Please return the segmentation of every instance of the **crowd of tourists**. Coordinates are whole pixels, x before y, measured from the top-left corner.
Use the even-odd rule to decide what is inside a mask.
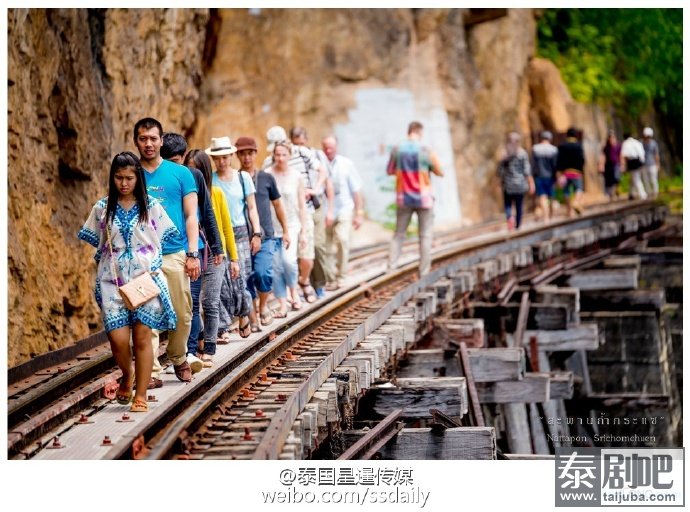
[[[274,322],[342,287],[347,274],[352,231],[358,229],[364,220],[363,183],[352,160],[339,153],[337,137],[330,134],[322,139],[321,148],[310,147],[304,127],[293,127],[289,134],[280,126],[271,127],[266,134],[267,159],[257,166],[258,143],[250,136],[212,138],[207,148],[190,149],[183,135],[164,131],[160,121],[146,117],[135,124],[132,135],[138,155],[128,151],[116,155],[111,162],[107,196],[97,202],[77,236],[96,248],[97,275],[95,293],[111,348],[122,375],[115,399],[133,412],[147,412],[147,390],[164,386],[158,357],[160,333],[167,331],[167,357],[172,364],[166,369],[184,383],[192,381],[192,375],[212,366],[218,345],[248,337],[267,328]],[[420,232],[420,275],[429,272],[431,261],[432,205],[430,174],[443,175],[437,158],[421,141],[423,126],[415,121],[409,126],[407,139],[393,148],[387,172],[396,176],[397,227],[391,245],[389,268],[395,268],[412,214],[417,214]]]
[[[535,195],[541,218],[546,221],[553,216],[554,199],[558,192],[564,197],[569,218],[582,213],[582,194],[584,190],[583,176],[585,163],[585,153],[576,128],[572,127],[567,130],[565,140],[557,146],[553,144],[553,134],[548,131],[541,132],[538,143],[533,145],[531,157],[521,144],[521,136],[516,132],[509,133],[497,171],[502,187],[508,230],[517,229],[521,224],[525,194]],[[653,128],[644,127],[642,142],[636,139],[629,133],[625,133],[623,144],[618,143],[614,130],[610,130],[598,164],[598,170],[603,175],[605,192],[611,200],[618,198],[618,186],[624,172],[630,175],[629,199],[655,197],[658,193],[659,146],[653,138]]]

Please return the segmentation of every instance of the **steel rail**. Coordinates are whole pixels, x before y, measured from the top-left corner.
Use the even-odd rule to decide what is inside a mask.
[[[338,457],[338,460],[348,460],[361,459],[368,460],[402,429],[403,423],[397,423],[402,414],[402,409],[395,409],[360,439]]]

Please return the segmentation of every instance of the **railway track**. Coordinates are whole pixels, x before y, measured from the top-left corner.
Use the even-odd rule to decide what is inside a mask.
[[[264,333],[237,347],[210,371],[205,371],[189,385],[172,382],[156,393],[162,397],[149,414],[136,416],[135,426],[129,419],[120,418],[121,436],[114,429],[111,442],[100,449],[98,458],[279,458],[282,454],[294,423],[311,397],[353,348],[383,324],[394,311],[417,293],[446,275],[496,255],[564,236],[573,231],[611,221],[621,223],[625,216],[642,212],[653,220],[659,211],[652,203],[629,203],[605,207],[589,217],[529,228],[509,235],[497,231],[502,222],[466,231],[463,240],[450,241],[454,235],[437,241],[446,248],[434,252],[434,267],[430,275],[416,280],[415,265],[411,263],[394,272],[382,275],[380,270],[371,272],[371,280],[340,289],[320,310],[304,309],[271,333]],[[8,449],[11,458],[43,458],[53,446],[55,432],[63,439],[88,426],[91,419],[121,416],[126,408],[113,406],[109,400],[116,389],[119,374],[95,339],[90,339],[89,353],[77,355],[83,364],[67,364],[30,375],[22,375],[21,394],[10,394]],[[372,247],[359,255],[364,267],[385,256],[385,249]],[[61,395],[59,391],[69,387],[68,395]],[[167,399],[168,389],[175,399]]]
[[[113,400],[121,374],[112,357],[105,332],[101,331],[70,346],[37,356],[28,362],[8,370],[8,451],[10,455],[30,455],[43,447],[42,436],[74,414],[102,403],[103,399]],[[351,272],[364,271],[373,264],[384,264],[387,258],[387,243],[366,246],[352,251]],[[491,222],[486,224],[438,234],[434,242],[435,247],[454,241],[461,237],[471,237],[480,230],[497,231],[503,226],[503,222]],[[402,259],[416,253],[418,240],[412,239],[405,242],[402,254]],[[160,357],[161,362],[166,364],[165,351],[166,334],[162,333]],[[337,297],[338,293],[328,293],[327,300]],[[347,285],[339,293],[349,290]]]

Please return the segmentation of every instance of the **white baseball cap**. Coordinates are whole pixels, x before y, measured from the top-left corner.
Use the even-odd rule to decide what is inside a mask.
[[[653,137],[653,129],[650,127],[645,127],[643,130],[643,136],[648,137]]]

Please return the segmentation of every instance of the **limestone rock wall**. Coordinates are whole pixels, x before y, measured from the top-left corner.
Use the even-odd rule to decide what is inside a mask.
[[[165,129],[187,134],[191,147],[207,147],[212,136],[253,135],[263,147],[266,129],[274,124],[307,126],[313,146],[334,129],[347,138],[354,125],[349,118],[368,106],[359,103],[363,92],[386,91],[413,99],[416,109],[441,118],[432,134],[439,145],[443,141],[449,167],[454,168],[457,190],[463,222],[480,221],[500,214],[500,200],[494,173],[506,132],[517,129],[525,135],[545,127],[561,130],[573,121],[597,138],[605,133],[601,112],[574,104],[554,67],[535,58],[535,21],[532,9],[509,9],[491,21],[468,25],[469,9],[145,9],[11,9],[8,16],[9,74],[8,128],[9,148],[8,211],[9,295],[9,365],[17,364],[38,353],[61,347],[102,328],[93,296],[93,250],[75,238],[94,201],[105,194],[110,159],[116,152],[133,149],[131,130],[136,119],[149,115],[160,119]],[[374,140],[363,154],[384,159],[385,141]],[[395,122],[393,138],[403,137],[409,118]]]
[[[202,66],[202,58],[208,13],[204,10],[9,9],[8,18],[8,365],[16,365],[34,354],[65,346],[103,327],[92,292],[94,279],[93,249],[76,239],[76,234],[87,217],[94,202],[105,195],[110,161],[114,153],[132,148],[131,128],[136,119],[153,114],[165,123],[186,127],[192,125]]]

